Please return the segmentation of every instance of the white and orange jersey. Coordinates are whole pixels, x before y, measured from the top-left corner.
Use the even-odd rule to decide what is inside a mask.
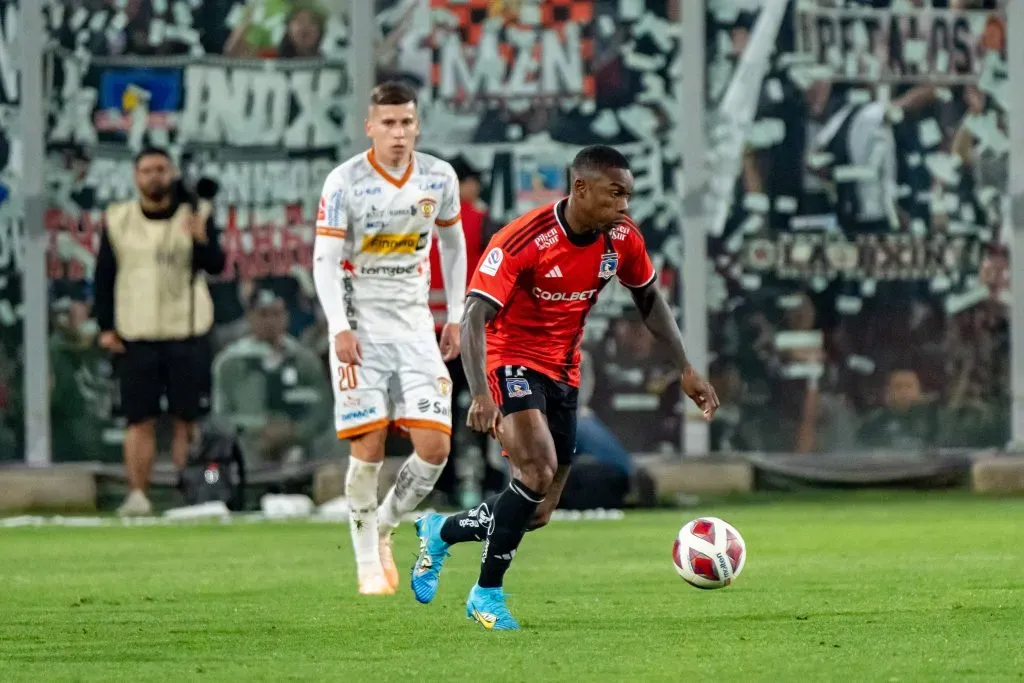
[[[371,149],[346,161],[331,172],[324,183],[317,216],[314,255],[314,278],[332,335],[344,329],[355,329],[361,338],[375,342],[397,341],[412,335],[433,335],[434,322],[428,304],[430,280],[429,259],[434,229],[456,232],[461,239],[459,188],[455,172],[449,163],[425,153],[415,152],[408,168],[398,178],[378,163]],[[460,319],[465,276],[461,292],[452,292],[458,303],[449,302],[449,318]],[[464,242],[461,268],[464,274]]]

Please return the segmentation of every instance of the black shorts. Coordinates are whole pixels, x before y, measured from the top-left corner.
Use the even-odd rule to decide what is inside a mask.
[[[576,438],[578,390],[570,385],[558,382],[539,372],[522,366],[502,366],[489,375],[490,390],[503,415],[507,415],[529,409],[537,409],[546,416],[555,447],[558,465],[571,465],[576,449]]]
[[[211,353],[208,335],[184,340],[162,341],[124,341],[125,351],[115,362],[119,381],[119,411],[130,425],[158,417],[161,413],[161,397],[167,397],[167,411],[171,416],[187,422],[194,422],[208,413],[210,409],[211,379]]]

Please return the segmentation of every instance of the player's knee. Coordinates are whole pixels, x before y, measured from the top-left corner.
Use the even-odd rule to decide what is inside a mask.
[[[551,486],[554,479],[557,467],[556,460],[553,456],[549,458],[545,457],[533,459],[519,466],[521,482],[539,494],[544,495]]]
[[[351,455],[359,460],[367,462],[379,462],[383,460],[385,453],[385,444],[387,436],[387,431],[383,429],[375,429],[371,431],[357,436],[354,436],[349,439]]]
[[[410,434],[415,451],[419,458],[432,465],[439,466],[445,464],[450,452],[450,437],[446,434],[436,430],[413,429]]]
[[[156,420],[153,418],[146,418],[139,420],[130,422],[127,427],[127,431],[139,436],[147,437],[155,435]]]
[[[543,505],[536,510],[536,511],[527,528],[528,532],[537,530],[545,526],[550,522],[553,510]]]

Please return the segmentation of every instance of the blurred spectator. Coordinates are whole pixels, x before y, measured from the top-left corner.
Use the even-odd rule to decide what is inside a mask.
[[[909,369],[897,369],[889,373],[885,389],[884,404],[866,417],[858,432],[859,445],[875,448],[914,451],[935,446],[939,427],[937,405],[923,396],[917,373]]]
[[[446,494],[461,507],[474,507],[482,498],[482,488],[486,473],[486,436],[465,428],[465,414],[470,404],[469,389],[460,357],[446,363],[453,385],[452,401],[453,409],[453,430],[451,450],[446,467],[435,488]],[[488,208],[480,202],[481,181],[479,172],[460,157],[451,162],[459,180],[461,216],[467,251],[467,269],[470,276],[476,269],[488,238]],[[435,239],[430,256],[430,273],[431,277],[429,301],[435,322],[435,333],[439,336],[447,318],[447,305],[438,246]]]
[[[294,463],[312,456],[314,441],[330,431],[332,403],[326,374],[318,356],[287,334],[288,312],[283,298],[270,289],[256,289],[249,302],[248,310],[251,332],[224,349],[215,359],[213,373],[213,395],[214,413],[234,425],[239,432],[247,464],[258,466],[265,463]]]
[[[250,0],[246,5],[241,19],[224,46],[224,54],[233,57],[252,57],[285,59],[300,58],[316,58],[322,56],[320,49],[324,37],[328,14],[316,0],[295,0],[289,4],[286,0]],[[266,28],[267,23],[272,25],[283,20],[284,34],[279,41],[274,42],[273,31]]]
[[[51,336],[50,340],[52,449],[55,460],[98,460],[102,449],[101,431],[104,426],[101,418],[109,418],[110,414],[99,416],[89,409],[99,407],[100,402],[88,400],[87,392],[97,390],[94,369],[101,360],[102,351],[95,345],[97,331],[95,321],[89,319],[88,305],[84,302],[64,298],[51,305]]]
[[[105,224],[97,258],[95,278],[95,311],[100,330],[99,344],[116,355],[121,411],[128,423],[124,445],[125,466],[131,492],[118,512],[123,515],[147,515],[153,511],[146,492],[156,453],[156,418],[161,414],[163,398],[174,421],[171,456],[179,472],[185,465],[193,423],[209,411],[210,375],[209,332],[213,323],[213,308],[204,273],[216,274],[222,271],[226,262],[211,215],[212,204],[189,192],[176,177],[167,151],[151,147],[140,152],[135,161],[136,199],[110,204],[105,213]]]
[[[21,459],[21,454],[18,448],[18,434],[21,429],[22,416],[20,408],[17,404],[14,383],[17,379],[13,362],[8,357],[2,345],[0,345],[0,461],[9,459],[14,460]]]
[[[680,376],[666,356],[657,348],[638,311],[630,306],[618,320],[612,321],[609,331],[602,343],[593,352],[595,376],[595,389],[590,404],[595,414],[619,439],[629,452],[657,452],[675,447],[680,438],[677,414],[680,395]]]
[[[576,442],[577,454],[593,456],[597,461],[615,468],[628,477],[632,477],[635,471],[631,455],[608,428],[601,422],[588,406],[596,385],[596,378],[592,361],[589,353],[581,349],[581,361],[580,366],[581,378],[578,397],[578,412]]]
[[[737,362],[731,358],[723,357],[712,362],[709,369],[709,380],[715,388],[721,404],[710,427],[711,450],[715,452],[747,452],[760,450],[760,442],[758,438],[758,430],[749,406],[745,405],[743,381]]]

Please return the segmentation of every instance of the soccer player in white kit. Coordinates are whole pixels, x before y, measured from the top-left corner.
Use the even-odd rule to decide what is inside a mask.
[[[350,529],[357,562],[360,594],[393,594],[400,583],[389,540],[402,515],[413,510],[432,489],[442,471],[450,451],[452,384],[444,362],[459,355],[459,326],[464,304],[467,261],[461,218],[457,175],[447,162],[412,149],[419,130],[415,90],[404,84],[390,81],[373,89],[366,126],[373,147],[336,167],[325,180],[316,223],[313,272],[318,297],[328,320],[337,435],[352,445],[345,487],[350,510]],[[378,480],[389,426],[408,432],[415,451],[400,468],[395,485],[378,506]],[[428,303],[431,238],[437,230],[447,302],[447,321],[438,344]]]

